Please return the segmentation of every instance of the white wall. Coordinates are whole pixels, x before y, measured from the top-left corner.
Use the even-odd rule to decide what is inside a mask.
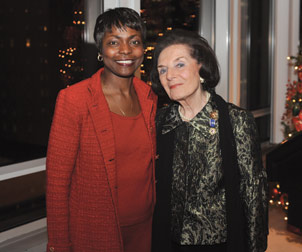
[[[229,9],[229,25],[230,27],[229,38],[230,36],[229,43],[229,83],[228,93],[229,97],[228,101],[235,104],[240,107],[240,99],[241,77],[240,79],[241,73],[241,42],[240,40],[241,36],[241,0],[230,0]]]
[[[215,13],[215,51],[219,64],[220,64],[221,78],[220,82],[216,88],[216,92],[222,96],[225,100],[229,101],[229,44],[230,40],[229,35],[230,37],[229,30],[229,0],[216,0]]]
[[[89,0],[89,2],[87,1],[85,1],[85,22],[86,22],[84,35],[84,39],[86,43],[95,44],[93,36],[96,19],[103,11],[103,4],[101,0]]]
[[[283,139],[281,120],[282,114],[284,113],[285,109],[286,84],[292,75],[288,67],[287,56],[292,55],[296,55],[298,51],[297,47],[299,40],[299,17],[300,5],[299,0],[274,0],[275,8],[275,27],[273,40],[275,44],[274,57],[273,82],[272,103],[272,130],[271,141],[274,143],[280,143]]]

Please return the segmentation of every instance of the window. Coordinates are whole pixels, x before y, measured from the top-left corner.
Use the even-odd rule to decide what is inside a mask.
[[[0,31],[2,35],[0,41],[1,60],[0,77],[1,81],[0,104],[1,119],[0,124],[0,171],[5,169],[16,163],[27,164],[22,162],[46,157],[47,142],[57,94],[63,88],[85,78],[97,68],[96,49],[84,43],[85,7],[86,0],[33,0],[31,1],[20,1],[17,6],[15,2],[3,1],[1,9]],[[16,226],[45,216],[45,172],[41,171],[28,175],[21,176],[0,181],[0,232]],[[87,57],[95,57],[94,61],[89,59],[89,66]]]
[[[241,88],[241,106],[253,112],[257,124],[261,142],[265,142],[270,140],[270,126],[271,118],[270,114],[271,98],[271,71],[272,67],[271,62],[272,43],[270,40],[272,27],[271,18],[271,14],[272,5],[270,0],[243,0],[241,7]]]
[[[200,0],[192,0],[184,1],[180,0],[170,1],[163,1],[141,0],[141,16],[145,23],[147,28],[147,36],[146,41],[147,41],[145,53],[145,58],[143,63],[141,67],[141,78],[145,81],[150,83],[149,76],[151,70],[152,64],[152,59],[154,47],[156,43],[156,39],[160,36],[162,36],[165,31],[170,30],[177,28],[180,28],[189,30],[198,31],[199,25],[199,20]],[[159,106],[166,102],[165,98],[159,97]]]

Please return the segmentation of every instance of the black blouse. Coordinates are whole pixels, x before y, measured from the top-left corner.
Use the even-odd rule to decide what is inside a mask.
[[[215,125],[210,126],[211,112],[215,111],[217,114],[216,105],[211,97],[209,101],[201,111],[189,122],[182,121],[178,111],[178,104],[174,104],[160,110],[157,119],[157,124],[163,135],[173,131],[175,135],[173,144],[174,148],[172,171],[171,210],[171,237],[174,242],[183,245],[206,245],[226,242],[227,235],[226,222],[226,209],[225,188],[223,182],[223,177],[221,152],[219,144],[218,120],[215,120]],[[229,113],[235,139],[240,176],[240,196],[242,200],[247,226],[246,233],[249,251],[264,251],[266,247],[267,225],[267,188],[266,173],[262,165],[260,149],[259,144],[256,139],[257,135],[255,122],[251,113],[229,103]]]

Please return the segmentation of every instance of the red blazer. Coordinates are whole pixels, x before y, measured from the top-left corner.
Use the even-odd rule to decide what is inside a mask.
[[[110,111],[101,87],[101,80],[100,75],[103,69],[99,69],[92,77],[60,91],[58,96],[49,139],[46,165],[47,181],[47,217],[48,239],[47,251],[67,252],[71,251],[78,252],[100,251],[113,252],[123,252],[123,247],[117,212],[117,180],[115,156],[115,143]],[[146,123],[149,135],[149,143],[153,151],[152,158],[154,168],[156,148],[155,139],[155,120],[157,98],[148,85],[135,77],[133,83],[139,99],[144,119]],[[155,185],[153,201],[155,205]],[[153,185],[155,180],[153,171]]]

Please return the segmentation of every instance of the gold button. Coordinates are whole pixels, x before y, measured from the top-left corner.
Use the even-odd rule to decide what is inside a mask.
[[[213,135],[216,133],[216,129],[214,128],[210,128],[209,132],[212,136]]]
[[[54,252],[55,251],[54,247],[50,247],[49,250],[52,252]]]
[[[155,157],[156,160],[159,159],[159,155],[158,153]]]

